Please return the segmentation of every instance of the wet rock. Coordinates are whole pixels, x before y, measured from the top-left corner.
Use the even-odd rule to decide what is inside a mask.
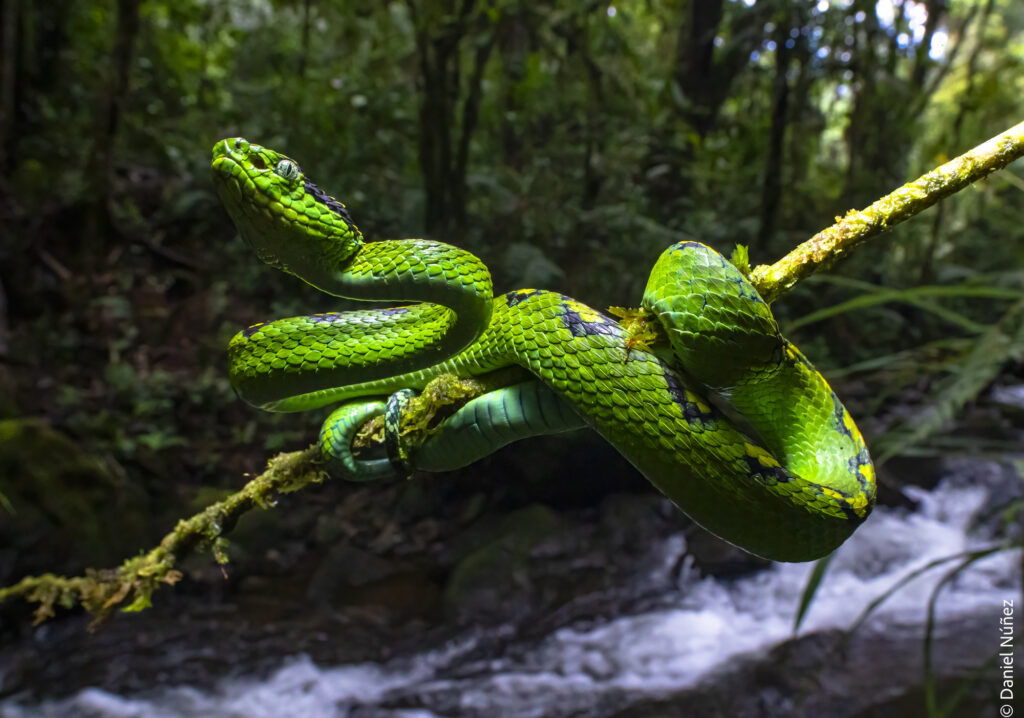
[[[438,556],[438,563],[452,567],[445,595],[446,616],[458,623],[512,624],[524,635],[539,635],[569,623],[607,618],[632,609],[667,590],[674,590],[677,578],[671,569],[686,546],[681,532],[687,521],[663,496],[652,494],[616,494],[606,497],[598,507],[559,512],[537,504],[507,515],[504,519],[484,518],[448,540]],[[669,538],[677,550],[665,552],[665,541]]]
[[[5,584],[38,566],[46,566],[53,572],[80,571],[83,565],[101,565],[120,560],[126,548],[144,545],[147,532],[148,513],[140,493],[119,477],[114,465],[82,450],[73,440],[38,419],[10,419],[0,421],[0,546],[17,551],[16,560],[0,562],[0,567],[8,569],[0,577],[0,584]]]
[[[987,490],[987,498],[974,514],[971,529],[974,534],[991,538],[1004,537],[1019,538],[1024,531],[1022,524],[1023,515],[1019,509],[1020,502],[1024,495],[1024,466],[1016,461],[980,461],[975,460],[951,460],[948,464],[948,474],[963,484],[981,486]]]
[[[879,501],[889,505],[902,505],[902,499],[896,497],[897,487],[910,485],[932,490],[942,476],[943,468],[943,459],[938,457],[896,456],[891,458],[879,468],[880,483],[886,487],[886,493],[879,496]]]
[[[521,606],[525,611],[531,602],[531,584],[529,562],[532,551],[540,541],[556,530],[559,523],[558,516],[546,506],[532,505],[508,515],[498,525],[491,536],[454,566],[445,587],[443,602],[446,615],[456,621],[508,619],[509,607]]]
[[[670,718],[719,715],[734,718],[759,718],[763,716],[801,716],[809,718],[881,718],[885,716],[924,715],[922,637],[919,626],[891,626],[879,632],[864,628],[847,639],[845,632],[836,631],[822,632],[787,641],[759,658],[741,658],[725,669],[702,680],[700,685],[658,699],[640,701],[620,710],[609,711],[599,708],[592,714],[614,718]],[[992,655],[995,645],[992,616],[975,615],[946,622],[934,637],[932,655],[940,706],[973,677],[977,667]],[[961,718],[995,714],[995,686],[976,683],[953,714]],[[624,696],[612,694],[609,703],[622,703]]]
[[[338,543],[328,551],[311,577],[306,593],[309,600],[315,603],[329,603],[343,595],[346,588],[363,586],[380,580],[397,572],[399,568],[395,563],[344,543]]]
[[[713,535],[696,525],[692,525],[686,533],[686,556],[691,557],[693,567],[699,571],[701,576],[733,577],[747,574],[770,567],[771,562],[746,552]]]
[[[877,505],[894,507],[914,511],[917,507],[917,502],[904,491],[897,477],[899,474],[889,471],[885,465],[879,470],[876,491]],[[928,479],[934,484],[938,479]],[[934,469],[938,471],[938,465]]]
[[[1024,385],[1020,384],[1012,385],[997,385],[992,387],[988,398],[999,410],[1006,419],[1018,427],[1024,426]]]

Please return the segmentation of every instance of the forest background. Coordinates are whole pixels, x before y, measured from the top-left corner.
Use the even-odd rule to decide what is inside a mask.
[[[350,211],[369,239],[424,236],[456,243],[485,259],[500,291],[523,287],[553,288],[596,307],[637,305],[650,268],[663,247],[683,239],[699,239],[728,255],[735,243],[747,244],[754,263],[770,263],[826,225],[1024,118],[1024,5],[1010,0],[652,0],[620,3],[549,0],[268,1],[124,0],[97,2],[3,0],[0,14],[0,586],[44,570],[74,574],[89,566],[112,565],[157,541],[176,521],[239,486],[277,451],[300,448],[314,440],[321,414],[268,415],[239,403],[227,382],[225,346],[235,331],[260,320],[350,307],[262,264],[236,236],[209,183],[209,149],[221,137],[241,136],[287,153]],[[943,425],[994,384],[1020,382],[1023,336],[1010,331],[1024,284],[1024,180],[1015,166],[963,191],[854,253],[829,276],[806,281],[774,307],[785,332],[824,371],[858,419],[883,470],[883,500],[895,501],[921,459],[1012,449],[990,416],[952,437]],[[357,489],[329,484],[293,498],[240,533],[227,580],[208,558],[191,564],[181,592],[244,591],[247,576],[293,576],[323,548],[317,515],[358,499],[363,525],[349,539],[382,556],[403,543],[425,546],[446,530],[426,520],[463,522],[537,503],[564,508],[596,505],[608,492],[649,492],[647,484],[596,435],[532,441],[446,478]],[[20,635],[31,621],[29,606],[4,605],[0,637]],[[1010,338],[977,360],[979,346],[994,334]],[[439,604],[446,589],[444,571],[431,577]]]

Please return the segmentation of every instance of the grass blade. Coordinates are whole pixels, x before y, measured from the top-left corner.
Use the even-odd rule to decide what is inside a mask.
[[[800,601],[794,621],[793,632],[795,635],[799,630],[800,626],[813,601],[814,597],[835,554],[833,552],[818,560],[815,564],[802,593]]]
[[[969,551],[938,558],[906,574],[879,596],[869,603],[847,631],[850,636],[856,632],[877,608],[900,589],[918,577],[934,568],[959,559],[973,558],[977,560],[993,554],[1000,551],[1018,547],[1017,545],[1009,546],[999,544],[972,551]]]
[[[975,398],[998,374],[1004,362],[1024,356],[1024,299],[1016,303],[980,338],[966,357],[956,373],[939,384],[932,401],[904,422],[906,429],[892,431],[876,440],[872,446],[877,466],[937,431],[969,401]]]
[[[927,286],[904,289],[885,289],[869,285],[872,289],[860,287],[865,293],[835,305],[812,312],[788,323],[786,331],[792,331],[801,327],[841,314],[868,307],[891,302],[900,302],[910,304],[959,325],[975,326],[975,331],[983,326],[957,313],[939,306],[930,300],[938,298],[989,298],[1021,300],[1023,295],[1020,291],[990,287],[964,286]]]

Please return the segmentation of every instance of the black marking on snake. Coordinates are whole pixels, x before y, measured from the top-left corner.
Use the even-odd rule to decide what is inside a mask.
[[[863,491],[870,495],[873,490],[868,479],[861,470],[862,467],[871,466],[871,461],[870,456],[866,446],[862,446],[859,452],[848,460],[848,468],[858,481]]]
[[[306,193],[312,196],[315,200],[340,217],[354,230],[357,229],[345,206],[329,195],[308,179],[305,179],[304,186]]]
[[[792,365],[801,364],[812,374],[817,374],[818,372],[807,358],[793,345],[776,330],[776,336],[780,343],[780,345],[783,349],[788,348],[792,351],[787,354],[787,359]]]
[[[585,320],[579,312],[563,304],[560,317],[564,325],[574,337],[580,337],[602,335],[620,337],[623,331],[618,323],[602,315],[597,315],[601,318],[594,320]]]
[[[751,476],[760,478],[764,482],[769,485],[780,483],[788,483],[794,479],[782,466],[771,466],[762,464],[756,457],[744,454],[743,458],[746,463]]]
[[[313,323],[333,323],[342,319],[344,313],[333,312],[335,313],[324,313],[308,315],[307,319]]]
[[[838,504],[845,515],[847,519],[858,523],[863,521],[866,517],[866,515],[859,514],[855,508],[851,504],[850,500],[851,498],[849,494],[831,487],[830,492],[836,492],[847,501]],[[819,496],[831,501],[835,497],[819,492]]]
[[[846,425],[844,420],[845,414],[845,409],[834,392],[832,395],[833,403],[833,416],[836,423],[836,428],[839,433],[851,439],[853,438],[852,432]]]
[[[851,507],[843,505],[841,507],[847,519],[854,522],[859,523],[865,520],[866,516],[858,514],[856,510]]]
[[[407,460],[407,455],[403,441],[401,422],[403,412],[411,399],[415,397],[417,393],[409,389],[402,389],[392,394],[386,403],[385,414],[385,446],[388,459],[390,463],[400,474],[407,475],[413,472]]]
[[[534,289],[521,289],[507,293],[505,297],[508,307],[513,307],[525,301],[531,297],[540,295],[544,292],[540,290]]]
[[[751,300],[755,303],[763,303],[763,299],[759,295],[753,285],[737,270],[737,275],[734,279],[738,286],[739,292],[739,297]]]
[[[700,250],[706,249],[705,245],[695,241],[682,241],[672,246],[671,251],[674,252],[681,252],[687,248],[692,248]]]
[[[675,403],[681,410],[684,419],[689,425],[697,424],[704,427],[709,427],[717,424],[718,417],[713,410],[706,412],[702,411],[698,405],[687,397],[686,391],[674,373],[666,371],[663,376],[666,382],[669,393]]]
[[[249,338],[267,324],[264,322],[259,322],[261,323],[254,324],[248,327],[242,331],[243,337]]]
[[[848,501],[839,503],[839,506],[848,520],[858,523],[862,522],[867,517],[858,513],[849,503],[850,496],[844,492],[833,488],[829,490],[839,494]],[[819,492],[819,496],[831,502],[835,497]]]

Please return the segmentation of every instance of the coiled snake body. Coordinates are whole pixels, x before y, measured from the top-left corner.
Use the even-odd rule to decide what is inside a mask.
[[[372,478],[390,472],[386,459],[362,464],[351,457],[352,429],[385,409],[384,398],[400,390],[419,389],[442,374],[476,378],[513,365],[526,370],[516,383],[472,400],[442,424],[439,432],[414,450],[409,463],[422,470],[444,470],[464,465],[517,438],[586,426],[595,429],[687,514],[710,531],[752,553],[776,560],[799,561],[822,557],[842,543],[872,510],[875,494],[874,472],[865,444],[853,420],[819,373],[780,332],[770,310],[743,274],[714,250],[693,241],[670,246],[655,263],[642,302],[644,321],[664,327],[647,343],[611,318],[561,294],[525,288],[492,298],[489,272],[476,256],[450,245],[421,239],[365,243],[344,207],[308,180],[294,160],[236,137],[214,146],[213,167],[217,190],[239,230],[263,260],[331,294],[360,299],[417,301],[421,304],[395,308],[304,316],[253,325],[233,338],[229,349],[232,385],[244,400],[268,410],[294,411],[345,402],[326,422],[320,439],[325,456],[348,478]]]

